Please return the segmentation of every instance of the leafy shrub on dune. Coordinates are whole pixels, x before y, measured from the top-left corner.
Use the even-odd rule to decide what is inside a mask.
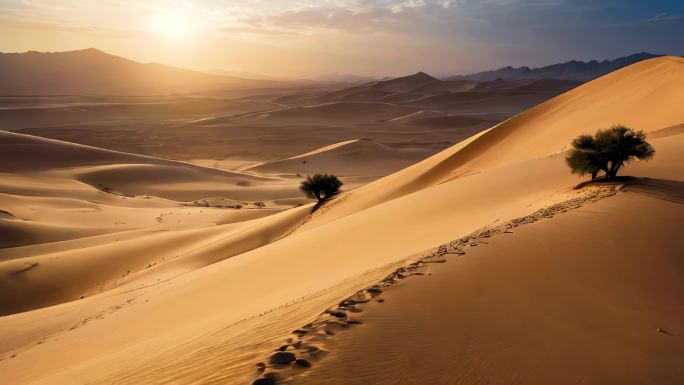
[[[619,170],[626,164],[636,159],[643,160],[650,160],[655,154],[655,150],[646,140],[646,134],[642,131],[637,131],[621,125],[616,125],[608,129],[597,131],[596,135],[580,135],[571,142],[572,149],[565,160],[573,173],[581,175],[589,174],[595,180],[599,172],[604,171],[604,179],[612,179],[616,177]]]
[[[300,190],[305,193],[308,197],[317,199],[317,204],[320,204],[326,200],[340,193],[340,188],[343,184],[335,175],[321,174],[316,174],[312,176],[307,176],[306,180],[301,183]]]

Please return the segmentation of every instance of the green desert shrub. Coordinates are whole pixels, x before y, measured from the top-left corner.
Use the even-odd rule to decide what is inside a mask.
[[[636,159],[643,160],[651,159],[655,154],[655,150],[646,140],[646,135],[641,131],[637,131],[621,125],[616,125],[608,129],[598,131],[594,136],[588,135],[580,135],[571,142],[572,149],[565,159],[572,172],[581,175],[591,175],[594,180],[602,170],[605,179],[611,179],[616,177],[619,170],[626,164]]]

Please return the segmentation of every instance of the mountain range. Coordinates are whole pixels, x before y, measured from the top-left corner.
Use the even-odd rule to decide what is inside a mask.
[[[499,79],[510,80],[551,79],[571,80],[584,82],[592,80],[609,73],[635,63],[645,60],[661,56],[649,53],[643,52],[611,60],[598,61],[592,60],[587,62],[574,60],[562,63],[536,68],[531,68],[526,66],[520,67],[514,67],[508,66],[496,70],[480,72],[468,75],[448,77],[448,80],[455,80],[460,79],[464,80],[491,81]]]
[[[258,88],[273,84],[273,81],[247,79],[235,77],[213,75],[156,63],[142,63],[109,54],[93,48],[82,50],[50,53],[30,51],[23,53],[0,53],[0,96],[58,95],[160,95],[242,88]]]
[[[63,52],[48,52],[0,53],[0,96],[88,95],[100,96],[117,95],[127,95],[131,96],[185,94],[197,92],[216,92],[220,91],[285,87],[302,81],[248,78],[204,73],[156,63],[142,63],[109,54],[93,48]],[[648,53],[639,53],[613,60],[597,61],[571,61],[539,68],[519,67],[509,67],[462,76],[454,76],[443,79],[449,81],[465,81],[488,82],[498,80],[528,80],[551,79],[585,82],[637,62],[659,56]],[[411,80],[410,88],[436,87],[452,89],[455,85],[462,88],[463,84],[446,84],[422,72],[407,78],[396,78],[402,81],[391,80],[375,81],[371,78],[342,76],[325,76],[316,80],[361,83],[367,88],[360,93],[367,97],[369,92],[381,97],[401,91],[407,80]],[[361,91],[357,89],[342,92]]]

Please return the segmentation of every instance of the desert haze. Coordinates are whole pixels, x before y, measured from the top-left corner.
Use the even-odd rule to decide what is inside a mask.
[[[124,58],[93,48],[58,52],[0,53],[0,384],[601,384],[683,384],[684,376],[684,58],[643,53],[602,61],[568,61],[551,66],[489,68],[437,76],[418,70],[399,76],[226,76]],[[152,32],[178,40],[192,27],[175,15]],[[395,16],[430,8],[422,4],[391,10]]]

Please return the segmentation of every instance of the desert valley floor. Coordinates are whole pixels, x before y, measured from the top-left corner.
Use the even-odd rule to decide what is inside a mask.
[[[435,384],[684,384],[684,168],[684,58],[665,56],[642,61],[586,83],[550,80],[514,81],[439,80],[423,73],[360,84],[305,83],[226,95],[219,92],[170,97],[0,97],[0,305],[0,383],[7,384],[340,384],[430,383]],[[570,174],[563,160],[572,138],[620,123],[645,131],[657,154],[653,160],[628,164],[621,180],[579,185],[587,179]],[[344,181],[343,193],[319,209],[297,189],[304,175],[332,172]],[[273,354],[301,359],[301,365],[279,365]]]

